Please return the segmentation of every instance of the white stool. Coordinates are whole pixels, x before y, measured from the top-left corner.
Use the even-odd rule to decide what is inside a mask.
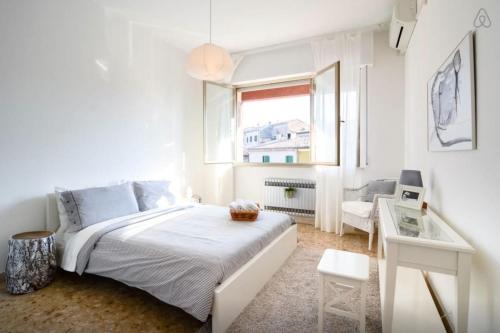
[[[326,249],[317,267],[319,273],[320,285],[318,327],[319,332],[323,332],[323,316],[324,312],[331,313],[347,317],[355,320],[359,320],[360,324],[360,332],[365,332],[365,311],[367,287],[367,282],[369,278],[369,256],[361,254],[330,249]],[[346,311],[335,307],[335,305],[343,301],[349,302],[349,298],[357,289],[361,289],[361,294],[359,307],[359,311]],[[341,288],[344,292],[331,300],[327,300],[325,296],[328,289],[335,291]]]

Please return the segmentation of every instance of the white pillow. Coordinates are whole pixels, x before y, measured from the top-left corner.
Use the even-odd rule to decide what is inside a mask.
[[[69,225],[69,218],[66,210],[62,202],[61,193],[67,191],[67,189],[60,187],[55,187],[54,191],[56,199],[60,225],[57,231],[57,233],[64,233],[67,229]]]
[[[171,182],[162,180],[154,181],[137,181],[133,182],[134,193],[137,201],[138,205],[140,211],[146,211],[151,209],[160,208],[165,208],[175,204],[176,202],[176,198],[174,194],[170,191]]]
[[[135,196],[130,183],[126,183],[119,185],[88,188],[68,191],[60,193],[62,203],[65,207],[68,218],[67,232],[71,232],[78,231],[94,224],[113,218],[138,213],[139,209]]]

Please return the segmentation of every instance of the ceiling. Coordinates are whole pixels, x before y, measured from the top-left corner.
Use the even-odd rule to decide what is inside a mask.
[[[336,32],[360,28],[386,22],[390,19],[392,8],[396,0],[212,0],[213,20],[212,41],[232,52],[238,52],[307,38]],[[186,49],[194,47],[208,40],[209,12],[209,0],[95,0],[108,9],[119,12],[139,24],[151,25],[160,28],[168,39]]]

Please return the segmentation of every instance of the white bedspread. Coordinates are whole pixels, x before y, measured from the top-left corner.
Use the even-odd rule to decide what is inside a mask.
[[[60,267],[67,271],[73,272],[76,270],[76,266],[78,254],[84,245],[92,235],[109,226],[118,222],[127,220],[136,219],[147,217],[152,217],[157,216],[163,212],[169,210],[163,209],[155,209],[147,211],[112,219],[92,225],[78,232],[66,233],[57,236],[58,248],[61,251],[57,254],[61,256],[60,263]]]
[[[294,222],[288,215],[270,212],[261,212],[256,222],[235,222],[231,220],[227,208],[203,205],[188,208],[184,207],[170,211],[157,211],[133,215],[128,217],[134,223],[121,227],[126,218],[115,219],[94,225],[79,232],[66,242],[62,268],[73,271],[82,259],[77,259],[79,253],[89,248],[88,240],[94,235],[114,224],[121,225],[117,229],[104,233],[92,246],[85,272],[108,277],[147,291],[164,302],[181,308],[201,321],[206,320],[211,311],[215,288],[288,228]]]

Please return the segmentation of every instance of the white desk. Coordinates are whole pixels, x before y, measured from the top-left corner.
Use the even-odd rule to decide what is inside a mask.
[[[379,227],[378,258],[382,259],[382,249],[385,254],[385,265],[379,265],[379,269],[384,270],[384,281],[380,280],[381,286],[381,304],[383,329],[384,333],[390,333],[393,327],[394,301],[396,283],[397,267],[402,266],[426,271],[437,272],[456,276],[457,304],[457,333],[466,333],[468,324],[469,290],[471,257],[475,250],[432,211],[423,212],[396,206],[393,199],[379,199],[380,218]]]

